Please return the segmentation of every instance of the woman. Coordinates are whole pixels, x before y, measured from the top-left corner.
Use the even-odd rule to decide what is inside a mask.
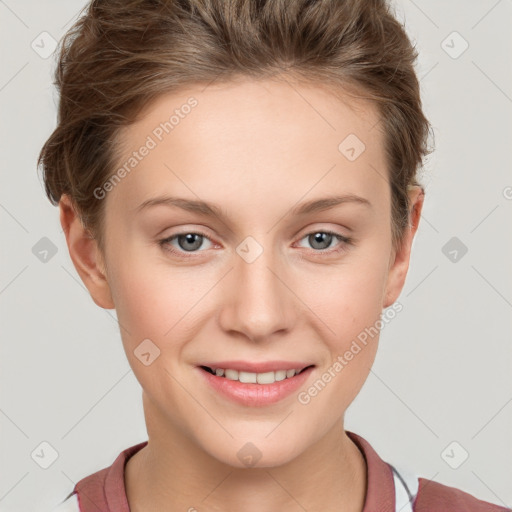
[[[417,56],[404,30],[384,1],[230,0],[134,1],[93,1],[62,41],[57,81],[60,92],[59,124],[40,154],[48,197],[60,207],[61,220],[72,261],[98,307],[116,310],[127,359],[141,385],[148,440],[123,451],[111,466],[82,479],[58,510],[88,511],[339,510],[354,512],[409,510],[505,510],[459,490],[401,471],[381,459],[365,439],[344,429],[344,414],[365,383],[376,354],[383,309],[396,314],[425,195],[416,173],[428,150],[429,123],[423,113],[414,63]]]

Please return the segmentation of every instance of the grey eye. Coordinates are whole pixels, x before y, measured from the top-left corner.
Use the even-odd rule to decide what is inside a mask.
[[[308,243],[309,241],[314,249],[325,249],[329,247],[334,237],[335,236],[331,234],[326,232],[318,232],[307,235],[308,239]]]

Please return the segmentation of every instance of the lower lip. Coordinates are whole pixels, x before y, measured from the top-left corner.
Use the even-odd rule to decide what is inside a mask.
[[[232,380],[222,377],[214,375],[199,367],[196,367],[208,384],[221,394],[234,401],[242,405],[249,406],[264,406],[276,403],[295,392],[307,379],[315,367],[311,366],[299,374],[271,384],[242,383],[237,380]]]

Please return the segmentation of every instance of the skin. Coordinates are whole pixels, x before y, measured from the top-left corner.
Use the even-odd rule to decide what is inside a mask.
[[[121,134],[125,156],[139,148],[156,127],[193,95],[199,103],[106,197],[106,249],[103,255],[81,224],[67,196],[60,203],[61,220],[72,261],[97,306],[116,310],[127,359],[142,388],[149,445],[127,461],[125,480],[131,510],[185,511],[192,508],[203,511],[362,511],[366,492],[366,465],[361,453],[344,431],[344,413],[367,379],[378,347],[378,334],[306,405],[298,402],[296,393],[271,406],[253,407],[234,404],[205,385],[195,366],[203,361],[229,359],[264,360],[291,359],[317,365],[301,390],[306,390],[347,350],[360,333],[377,322],[383,309],[395,303],[404,285],[424,197],[420,187],[411,189],[410,224],[399,252],[391,246],[390,195],[381,127],[373,105],[346,96],[343,102],[320,87],[292,84],[286,81],[245,81],[198,87],[160,97],[145,110],[143,117]],[[227,221],[161,205],[136,214],[134,211],[142,202],[161,193],[219,204],[227,216]],[[351,203],[300,217],[290,212],[299,203],[336,194],[352,193],[370,200],[372,207]],[[178,233],[199,232],[208,235],[189,253],[186,238],[168,243],[184,257],[166,252],[157,241]],[[341,141],[352,132],[367,146],[357,159],[351,162],[337,149]],[[133,352],[148,337],[160,350],[160,356],[146,367]],[[256,260],[248,264],[235,250],[250,235],[264,250]],[[236,454],[249,441],[263,454],[255,467],[246,467]],[[329,237],[315,245],[313,234],[327,230],[353,238],[351,245]]]

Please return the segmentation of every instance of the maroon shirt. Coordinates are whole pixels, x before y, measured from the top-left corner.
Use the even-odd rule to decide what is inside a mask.
[[[148,444],[147,440],[122,451],[112,465],[88,476],[77,482],[73,491],[68,497],[76,493],[81,512],[130,512],[127,499],[124,480],[125,466],[128,459],[138,451]],[[451,487],[420,477],[418,489],[413,505],[414,512],[510,512],[512,510],[480,500],[469,494],[458,489]],[[360,436],[351,432],[345,431],[352,441],[357,445],[366,460],[367,470],[367,489],[363,512],[395,512],[395,489],[393,473],[390,465],[381,459],[368,442]]]

